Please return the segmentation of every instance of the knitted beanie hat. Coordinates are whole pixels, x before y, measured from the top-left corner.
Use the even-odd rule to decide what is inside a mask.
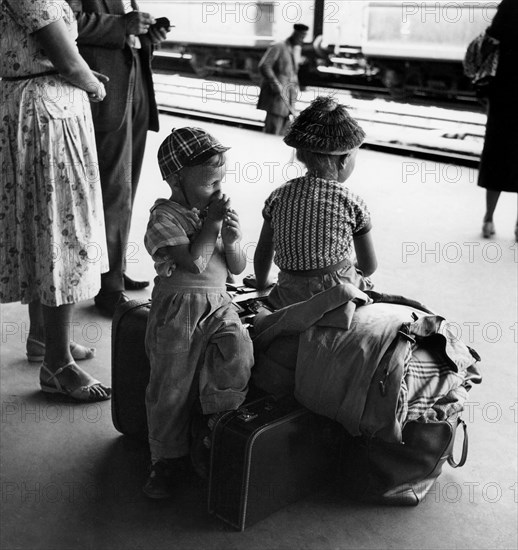
[[[333,155],[344,154],[360,146],[365,138],[365,133],[355,119],[351,117],[344,106],[340,104],[331,96],[320,96],[311,102],[310,106],[303,110],[294,121],[284,139],[286,144],[297,149],[307,150],[312,152]]]

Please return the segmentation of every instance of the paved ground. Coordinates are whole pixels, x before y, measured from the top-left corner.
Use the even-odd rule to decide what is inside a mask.
[[[26,308],[14,303],[1,306],[1,508],[1,547],[7,549],[53,549],[266,549],[483,548],[517,548],[517,282],[518,251],[512,235],[516,218],[516,196],[504,195],[496,212],[496,238],[490,242],[479,238],[485,193],[476,187],[476,170],[365,151],[361,152],[349,186],[365,198],[372,212],[379,268],[373,278],[377,289],[416,298],[454,323],[460,337],[482,355],[483,384],[473,389],[465,416],[471,438],[467,465],[457,471],[447,467],[425,502],[413,509],[385,508],[353,504],[329,488],[281,511],[243,533],[236,533],[206,515],[206,486],[194,479],[187,480],[171,503],[149,503],[141,493],[147,461],[146,451],[125,441],[112,427],[109,402],[84,406],[50,400],[38,391],[38,369],[24,360],[28,321]],[[203,124],[231,147],[227,187],[241,218],[250,261],[260,228],[262,201],[273,188],[298,172],[291,164],[291,151],[278,138],[255,132]],[[156,148],[172,127],[188,125],[188,121],[163,116],[161,133],[150,135],[147,158],[137,200],[128,255],[129,273],[136,278],[152,278],[154,268],[141,243],[150,207],[156,198],[168,194],[155,163]],[[111,320],[100,316],[90,302],[78,306],[74,339],[97,347],[97,357],[87,363],[88,369],[101,380],[109,383]],[[133,298],[147,298],[149,291],[131,293]]]

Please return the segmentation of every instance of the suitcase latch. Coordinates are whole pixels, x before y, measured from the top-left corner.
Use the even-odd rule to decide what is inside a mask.
[[[258,417],[258,414],[254,413],[252,413],[246,409],[242,409],[240,413],[237,417],[239,419],[244,422],[248,422]]]

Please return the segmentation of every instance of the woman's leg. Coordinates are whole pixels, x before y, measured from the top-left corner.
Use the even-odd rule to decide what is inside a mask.
[[[68,304],[56,307],[42,305],[42,310],[45,329],[45,362],[50,371],[54,372],[59,368],[69,363],[73,360],[70,350],[70,333],[74,304]]]
[[[93,401],[100,399],[107,399],[110,395],[110,389],[104,386],[75,364],[70,347],[70,334],[74,307],[73,303],[56,307],[41,305],[44,322],[45,334],[45,353],[43,366],[40,375],[40,380],[48,387],[57,387],[56,381],[69,394],[73,392],[76,399]],[[56,379],[50,376],[55,373],[64,366],[68,367],[56,375]],[[75,393],[80,387],[89,387],[79,395]]]
[[[29,361],[36,362],[40,362],[44,359],[46,335],[43,308],[39,300],[35,300],[28,305],[29,313],[30,325],[28,338],[26,348]],[[75,361],[90,359],[95,356],[95,348],[86,347],[76,343],[71,339],[69,345],[72,356]]]
[[[38,299],[28,304],[29,317],[30,321],[29,333],[29,337],[40,342],[45,342],[45,332],[43,314],[41,303]]]
[[[482,230],[482,236],[485,238],[489,238],[495,234],[495,229],[493,221],[493,215],[500,196],[500,191],[490,190],[492,189],[486,189],[486,212],[484,216]]]
[[[484,222],[493,222],[493,215],[497,205],[499,198],[501,192],[493,190],[487,189],[486,192],[486,212],[484,218]]]

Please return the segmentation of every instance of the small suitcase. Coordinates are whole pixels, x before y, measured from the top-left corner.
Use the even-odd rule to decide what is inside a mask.
[[[145,393],[149,381],[150,369],[149,361],[145,351],[145,335],[151,302],[147,300],[130,300],[117,308],[112,323],[112,397],[111,401],[112,419],[115,428],[123,434],[138,439],[147,441],[147,416],[145,404]]]
[[[247,403],[237,410],[226,413],[218,419],[214,427],[211,448],[208,511],[241,531],[285,506],[302,498],[326,483],[335,472],[339,449],[335,436],[337,424],[304,408],[291,397],[276,399],[270,395]]]

